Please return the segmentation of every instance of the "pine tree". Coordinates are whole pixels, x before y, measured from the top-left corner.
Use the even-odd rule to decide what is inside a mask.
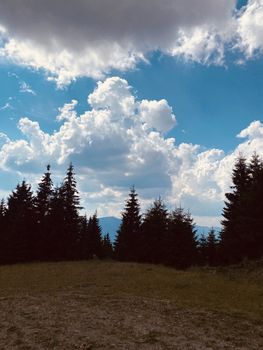
[[[74,258],[76,254],[77,245],[79,234],[80,224],[79,209],[81,209],[80,205],[80,201],[77,189],[77,186],[75,178],[74,168],[71,162],[68,168],[66,176],[60,190],[61,196],[63,200],[64,208],[63,212],[64,214],[64,231],[65,235],[64,248],[65,258],[70,259]]]
[[[232,263],[240,261],[245,255],[246,247],[246,243],[244,238],[247,234],[247,229],[248,225],[246,220],[249,209],[248,191],[250,187],[251,183],[250,171],[246,163],[246,159],[240,155],[235,164],[232,175],[232,179],[233,185],[231,186],[232,192],[226,194],[227,201],[225,203],[225,207],[222,214],[224,218],[222,221],[223,228],[221,232],[221,254],[224,263]]]
[[[7,203],[7,211],[6,215],[7,219],[8,233],[9,238],[7,244],[7,258],[9,262],[28,261],[37,258],[35,253],[36,251],[35,219],[34,200],[33,194],[31,190],[31,186],[24,181],[20,184],[18,184],[16,188],[9,197]]]
[[[262,160],[259,155],[255,152],[254,152],[250,160],[249,167],[249,171],[251,175],[252,181],[252,182],[256,183],[261,180],[262,172],[263,168],[263,164]]]
[[[48,164],[46,173],[43,176],[38,186],[37,193],[35,200],[37,230],[39,245],[37,250],[41,259],[47,259],[48,251],[52,243],[50,239],[51,223],[50,219],[51,211],[51,202],[53,194],[53,185],[51,177],[50,168]]]
[[[176,208],[169,216],[168,227],[168,231],[166,236],[165,245],[165,263],[169,265],[174,266],[178,268],[186,268],[192,265],[197,263],[197,247],[196,232],[194,226],[193,220],[191,217],[190,213],[185,213],[182,208]]]
[[[39,184],[38,185],[37,194],[35,200],[35,202],[37,219],[41,224],[41,220],[50,214],[50,204],[53,193],[53,183],[51,178],[50,165],[47,165],[47,170],[44,174]]]
[[[0,228],[3,226],[1,225],[4,218],[6,214],[6,208],[4,199],[2,199],[0,203]]]
[[[65,212],[65,203],[64,194],[62,190],[62,186],[54,188],[50,203],[50,210],[49,223],[50,229],[47,233],[47,240],[49,243],[47,246],[46,255],[47,259],[52,260],[59,260],[66,259],[67,257],[66,253],[69,248],[67,244],[67,238],[65,230],[65,219],[66,221]]]
[[[106,259],[110,259],[113,258],[113,247],[110,238],[109,234],[108,233],[103,237],[102,242],[102,258]]]
[[[95,214],[89,219],[87,229],[87,233],[88,237],[87,238],[88,258],[92,258],[95,256],[99,258],[103,257],[102,256],[102,243],[101,228],[99,224],[99,221],[97,217],[97,213],[95,211]]]
[[[88,220],[86,215],[84,215],[84,216],[80,218],[80,226],[78,244],[77,255],[79,259],[85,259],[85,260],[90,258],[89,245],[88,247],[89,242],[88,227]]]
[[[207,261],[210,266],[216,266],[218,262],[218,240],[216,236],[216,232],[215,232],[214,228],[211,228],[208,234],[207,239],[206,251]]]
[[[244,223],[244,216],[243,219],[243,224],[247,226],[244,227],[246,234],[244,238],[245,240],[245,256],[250,259],[257,259],[263,256],[263,229],[262,231],[263,223],[263,163],[258,154],[254,153],[251,159],[249,165],[250,179],[250,186],[246,198],[247,203],[246,204],[247,211],[245,217],[246,221]]]
[[[202,233],[198,241],[198,262],[200,265],[204,265],[208,264],[207,257],[207,251],[206,253],[207,247],[207,238],[204,233]]]
[[[167,236],[168,224],[168,213],[165,205],[160,198],[155,201],[150,209],[146,213],[142,225],[140,238],[139,242],[139,246],[140,250],[139,255],[140,261],[144,262],[153,263],[163,263],[165,260],[165,237]]]
[[[119,229],[117,232],[117,236],[115,242],[115,256],[118,260],[125,261],[134,261],[138,260],[138,244],[139,234],[141,223],[140,207],[137,194],[134,187],[132,187],[129,194],[129,198],[127,199],[126,204],[124,210],[122,214],[122,221]]]

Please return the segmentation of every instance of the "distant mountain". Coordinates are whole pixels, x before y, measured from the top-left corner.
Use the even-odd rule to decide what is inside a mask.
[[[102,230],[103,235],[109,233],[111,241],[114,241],[116,235],[116,231],[117,231],[120,225],[121,221],[121,219],[114,217],[102,217],[98,219]]]
[[[208,233],[211,229],[211,227],[203,226],[196,225],[197,235],[199,238],[201,235],[202,234],[207,235]],[[215,231],[216,234],[218,235],[221,230],[221,227],[213,227]]]
[[[116,234],[116,232],[120,226],[121,220],[120,218],[112,217],[100,217],[99,220],[103,235],[109,233],[111,240],[114,241]],[[203,226],[196,225],[197,234],[198,238],[201,234],[207,235],[211,227]],[[215,230],[218,234],[221,229],[220,227],[219,227],[214,227]]]

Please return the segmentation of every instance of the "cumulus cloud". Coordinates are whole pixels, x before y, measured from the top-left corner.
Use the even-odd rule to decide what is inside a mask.
[[[242,143],[237,147],[236,152],[243,155],[248,158],[251,154],[251,150],[257,151],[260,155],[262,153],[263,147],[263,125],[261,121],[254,121],[246,128],[239,133],[238,137],[240,138],[244,138],[247,140],[246,141]]]
[[[103,0],[91,1],[75,0],[74,3],[61,0],[47,1],[14,0],[0,2],[0,30],[1,44],[0,55],[12,60],[17,63],[38,69],[43,69],[47,72],[49,79],[55,79],[58,86],[62,86],[81,76],[88,76],[99,80],[113,69],[121,71],[134,68],[139,61],[147,61],[148,53],[158,50],[168,55],[177,56],[204,64],[224,64],[225,49],[238,48],[245,53],[247,58],[252,57],[255,51],[262,51],[262,8],[263,0],[249,0],[248,5],[236,10],[236,0],[193,0],[189,1],[179,0],[135,0],[131,1],[121,0]]]
[[[163,99],[159,101],[155,101],[142,100],[139,106],[141,120],[145,122],[147,128],[153,128],[160,131],[165,132],[169,131],[174,126],[176,121],[175,117],[172,113],[172,108],[168,104],[166,100]]]
[[[214,64],[221,65],[224,63],[225,47],[226,43],[231,41],[232,37],[232,32],[231,27],[233,27],[233,23],[228,23],[230,24],[226,24],[226,28],[221,30],[220,33],[218,30],[205,26],[200,27],[196,27],[191,30],[180,30],[178,39],[175,46],[172,48],[171,53],[174,56],[180,56],[187,60],[200,63],[207,64]]]
[[[161,195],[167,200],[170,206],[180,205],[191,210],[200,223],[209,222],[214,225],[218,223],[225,192],[229,190],[232,168],[236,157],[241,153],[248,157],[255,151],[263,153],[263,124],[259,121],[254,121],[237,136],[242,139],[236,150],[227,155],[220,149],[204,150],[201,146],[184,143],[177,145],[174,139],[165,137],[165,132],[175,125],[175,116],[167,101],[163,100],[158,101],[138,100],[126,80],[117,77],[113,77],[98,83],[96,89],[87,97],[91,108],[79,116],[75,110],[77,103],[76,99],[68,103],[60,109],[57,119],[61,124],[59,130],[49,134],[44,132],[38,123],[25,117],[20,119],[18,126],[24,137],[18,140],[11,140],[5,135],[1,133],[0,165],[5,171],[27,173],[32,182],[38,178],[47,163],[51,163],[57,178],[71,160],[75,166],[78,176],[78,183],[85,206],[91,210],[99,209],[99,215],[117,215],[123,206],[124,199],[130,186],[134,184],[140,194],[143,208],[147,207],[151,201]]]
[[[119,43],[122,47],[129,42],[131,47],[135,46],[142,50],[147,46],[155,48],[162,47],[169,48],[178,28],[199,26],[204,23],[208,24],[220,25],[230,18],[235,5],[235,0],[212,1],[208,0],[196,0],[187,4],[182,0],[141,0],[128,1],[122,0],[107,0],[87,1],[77,0],[72,3],[66,3],[62,0],[53,1],[49,0],[43,2],[39,0],[32,1],[28,0],[21,1],[15,0],[8,2],[0,2],[1,24],[11,35],[22,40],[26,38],[35,42],[39,41],[44,46],[54,48],[59,47],[69,49],[82,50],[84,42],[91,47],[100,46],[108,42]]]
[[[135,101],[134,96],[130,93],[130,88],[126,80],[117,77],[113,77],[103,82],[98,82],[98,85],[94,92],[88,96],[88,103],[95,109],[101,109],[110,110],[115,113],[115,116],[118,120],[120,117],[125,118],[126,116],[130,118],[134,114],[135,110]]]
[[[0,147],[6,143],[8,143],[10,140],[6,134],[1,132],[0,133]]]
[[[247,56],[247,57],[251,57],[257,52],[263,53],[263,0],[249,0],[247,6],[243,10],[237,21],[238,21],[239,44],[240,49],[244,50]]]
[[[261,139],[263,136],[263,127],[260,121],[254,121],[245,129],[240,132],[237,136],[240,138],[248,138],[252,140],[257,139]]]
[[[3,168],[21,166],[20,157],[25,158],[25,164],[38,162],[43,164],[49,160],[59,164],[63,164],[73,158],[74,162],[88,171],[96,169],[100,172],[111,172],[115,175],[114,179],[123,177],[122,182],[131,183],[134,177],[139,177],[138,172],[143,173],[145,168],[148,172],[154,171],[157,175],[163,176],[159,168],[160,163],[154,164],[159,157],[162,163],[163,154],[168,150],[172,151],[172,140],[162,138],[161,133],[175,125],[175,117],[166,100],[157,101],[137,101],[132,93],[131,88],[125,80],[117,77],[107,78],[104,82],[99,82],[95,90],[87,98],[92,109],[78,116],[75,110],[78,101],[74,100],[66,104],[59,110],[58,121],[62,123],[59,130],[50,135],[42,131],[38,123],[25,117],[19,120],[18,127],[26,139],[6,143],[1,151],[1,163]],[[145,118],[152,121],[153,125],[145,127]],[[152,117],[146,117],[146,113],[152,113]],[[13,159],[19,148],[17,159]],[[114,181],[109,177],[108,182]],[[144,108],[147,102],[147,110]],[[141,111],[144,107],[143,116]]]

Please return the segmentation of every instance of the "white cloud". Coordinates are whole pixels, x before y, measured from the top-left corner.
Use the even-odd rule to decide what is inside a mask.
[[[193,216],[195,222],[199,224],[198,225],[202,226],[213,227],[220,227],[221,224],[220,223],[222,219],[222,217],[220,216],[213,216],[215,217],[207,216],[200,216],[194,215],[196,216]]]
[[[180,34],[176,44],[171,51],[172,56],[180,56],[187,60],[207,64],[216,64],[221,65],[224,63],[225,45],[227,41],[227,35],[222,35],[225,33],[210,29],[205,26],[203,27],[197,27],[190,30],[181,30],[179,34]],[[229,41],[231,40],[231,36],[228,37]]]
[[[1,132],[0,133],[0,147],[9,142],[10,140],[6,134]]]
[[[75,108],[78,103],[78,101],[76,100],[72,100],[71,103],[69,103],[65,104],[62,108],[59,108],[59,110],[60,114],[56,117],[57,121],[60,121],[73,119],[77,117],[77,115],[75,109]]]
[[[255,151],[261,154],[263,150],[263,125],[261,121],[253,121],[248,127],[241,131],[238,135],[238,137],[247,139],[247,140],[239,145],[236,150],[236,154],[242,154],[246,157],[248,157]]]
[[[237,48],[245,53],[245,57],[241,57],[235,62],[244,62],[246,58],[250,58],[257,52],[262,52],[263,46],[263,0],[249,0],[248,4],[239,11],[235,10],[236,0],[192,0],[187,2],[182,0],[165,0],[161,2],[157,0],[129,1],[110,0],[88,1],[76,0],[73,7],[61,0],[41,2],[37,1],[32,2],[24,1],[23,5],[17,0],[0,3],[0,35],[3,39],[1,44],[0,55],[12,60],[17,63],[36,69],[44,69],[51,80],[55,80],[58,86],[62,87],[79,77],[86,76],[99,79],[114,69],[121,71],[135,68],[137,63],[142,60],[147,61],[147,54],[157,49],[166,54],[205,64],[224,64],[226,48],[232,50]],[[20,5],[25,15],[21,16]]]
[[[255,139],[262,138],[263,136],[263,126],[261,122],[259,121],[254,121],[245,129],[240,132],[237,136],[240,138],[248,138],[252,140]]]
[[[23,93],[28,93],[34,95],[36,95],[36,92],[33,90],[32,89],[30,86],[30,85],[23,81],[21,81],[20,84],[20,92]]]
[[[134,97],[131,93],[130,88],[126,80],[116,77],[112,77],[103,82],[99,82],[97,87],[93,93],[89,95],[88,99],[88,103],[95,109],[99,110],[101,109],[110,110],[116,114],[116,118],[119,119],[120,117],[124,118],[126,117],[130,118],[135,112],[135,101]]]
[[[103,82],[99,82],[93,93],[89,95],[88,100],[92,109],[78,116],[75,110],[76,103],[75,99],[61,108],[57,120],[62,123],[59,131],[49,135],[41,130],[38,122],[23,118],[19,122],[19,128],[27,140],[23,140],[24,146],[20,145],[21,149],[20,156],[23,151],[27,154],[26,160],[45,162],[50,159],[60,164],[67,162],[70,157],[74,157],[76,162],[80,164],[85,160],[85,167],[89,169],[101,169],[101,171],[111,169],[116,164],[116,171],[123,169],[124,177],[128,177],[139,168],[146,167],[149,160],[145,153],[147,152],[156,156],[165,152],[169,145],[170,140],[164,140],[159,133],[168,122],[170,112],[170,128],[175,120],[172,111],[165,100],[160,100],[160,107],[154,108],[148,108],[148,114],[153,113],[154,118],[158,116],[158,124],[154,125],[156,131],[146,130],[144,121],[138,111],[142,102],[136,101],[127,82],[117,77],[112,77]],[[6,144],[2,152],[2,165],[10,164],[8,151],[16,147],[16,141]],[[165,112],[163,116],[165,124],[161,124],[160,112]],[[155,106],[159,101],[153,101]],[[156,165],[156,172],[160,171]],[[146,101],[150,105],[152,101]],[[29,148],[33,152],[28,152]],[[133,159],[136,164],[132,164]],[[14,153],[12,150],[12,158]]]
[[[9,109],[13,109],[13,108],[10,102],[6,102],[1,108],[0,106],[0,111],[6,110]]]
[[[160,131],[164,132],[168,131],[175,126],[176,121],[175,117],[172,112],[172,108],[168,104],[166,100],[163,99],[159,101],[155,101],[142,100],[139,106],[140,116],[141,120],[146,123],[146,128],[153,128]]]
[[[122,47],[116,43],[104,43],[99,47],[88,47],[76,52],[74,50],[61,48],[60,46],[55,49],[44,45],[38,42],[27,41],[21,41],[11,37],[0,50],[0,55],[9,59],[17,64],[27,66],[36,69],[43,69],[47,72],[49,80],[55,80],[58,86],[62,87],[79,77],[86,76],[98,79],[102,77],[113,69],[122,71],[134,68],[138,60],[144,58],[140,52],[131,51]]]
[[[37,122],[24,117],[19,122],[18,126],[24,137],[15,141],[9,140],[6,135],[1,135],[2,146],[0,150],[0,165],[5,171],[27,173],[30,179],[38,178],[47,163],[51,163],[57,179],[71,160],[76,167],[79,186],[85,204],[91,212],[98,208],[99,215],[118,215],[121,209],[130,186],[134,184],[140,195],[144,209],[155,198],[161,195],[167,200],[171,208],[175,205],[181,205],[190,210],[200,223],[207,222],[218,224],[218,220],[223,204],[224,195],[229,189],[233,164],[240,152],[249,157],[256,150],[260,155],[263,151],[263,124],[258,121],[252,123],[238,135],[242,140],[236,149],[229,155],[218,149],[203,150],[201,146],[183,143],[176,146],[174,139],[165,137],[164,132],[174,125],[175,119],[172,109],[165,100],[155,101],[138,101],[132,92],[132,89],[124,79],[113,77],[100,82],[88,98],[91,109],[80,115],[75,111],[77,101],[73,100],[60,109],[58,119],[61,124],[59,130],[49,134],[42,130]]]
[[[247,57],[252,57],[257,51],[263,53],[263,0],[249,0],[247,5],[241,14],[238,19],[238,33],[240,37],[239,44],[240,49],[245,51]]]
[[[88,76],[96,79],[100,79],[113,70],[123,71],[135,68],[138,62],[147,59],[149,53],[158,50],[165,54],[175,56],[205,64],[224,64],[225,56],[225,50],[237,48],[245,52],[246,58],[252,57],[255,51],[262,51],[262,0],[249,0],[248,5],[237,12],[235,0],[162,0],[136,0],[130,1],[108,0],[89,1],[75,0],[73,5],[62,0],[50,1],[22,1],[14,0],[0,3],[0,35],[5,39],[0,50],[1,55],[17,63],[36,69],[44,69],[50,79],[54,79],[57,83],[61,87],[82,76]],[[241,57],[238,61],[245,59]]]

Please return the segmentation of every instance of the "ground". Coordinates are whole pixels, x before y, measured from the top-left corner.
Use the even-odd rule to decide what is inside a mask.
[[[81,350],[96,349],[141,350],[170,349],[242,349],[246,350],[263,349],[263,269],[254,265],[250,268],[214,269],[192,269],[188,271],[177,271],[166,267],[125,263],[93,261],[81,262],[39,263],[0,267],[0,349],[44,349]]]

